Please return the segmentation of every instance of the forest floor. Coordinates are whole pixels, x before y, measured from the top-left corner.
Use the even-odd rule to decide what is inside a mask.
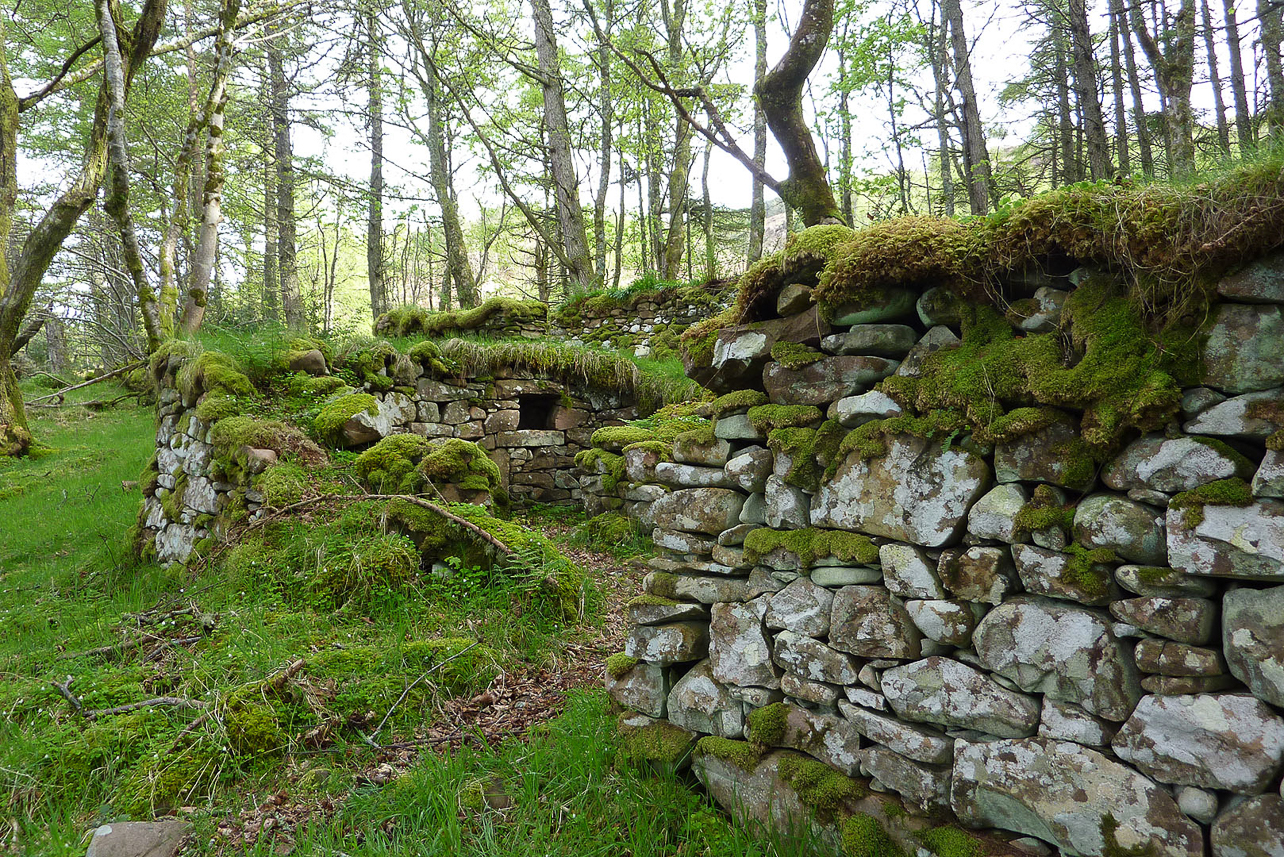
[[[153,450],[153,408],[123,404],[98,412],[76,405],[31,411],[33,433],[45,447],[37,456],[0,465],[0,853],[83,855],[89,831],[103,822],[175,816],[194,826],[183,854],[326,855],[763,855],[812,853],[808,845],[733,826],[689,778],[639,769],[617,759],[615,716],[600,686],[604,659],[623,645],[625,602],[640,590],[642,546],[603,546],[575,538],[581,518],[562,510],[535,510],[523,522],[541,529],[587,572],[592,585],[583,620],[568,626],[521,607],[523,592],[493,575],[475,575],[441,587],[429,579],[354,609],[322,609],[213,561],[171,570],[132,559],[126,542],[141,500],[136,481]],[[458,662],[423,666],[438,642],[454,647]],[[99,386],[73,400],[108,399],[125,392]],[[319,512],[312,528],[329,525]]]

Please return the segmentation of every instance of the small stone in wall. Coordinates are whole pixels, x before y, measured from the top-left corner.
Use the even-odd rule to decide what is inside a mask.
[[[913,328],[903,324],[866,324],[854,326],[847,331],[826,336],[821,342],[821,349],[833,355],[869,355],[896,358],[901,358],[913,348],[919,337]]]
[[[932,657],[888,670],[881,675],[881,690],[899,717],[912,721],[933,723],[944,726],[971,729],[1002,737],[1033,735],[1039,719],[1039,704],[1030,697],[1004,689],[982,673],[962,663],[943,657]]]
[[[824,709],[832,709],[838,698],[841,694],[841,690],[838,686],[810,680],[786,671],[781,678],[781,689],[787,700],[793,700],[811,707],[816,707]]]
[[[826,405],[839,399],[867,390],[880,380],[894,373],[899,365],[897,361],[875,356],[837,356],[826,357],[798,369],[791,369],[780,363],[769,363],[764,371],[763,383],[772,403],[788,405]]]
[[[653,502],[647,511],[646,524],[664,529],[716,536],[729,528],[737,525],[746,497],[739,492],[720,488],[697,488],[672,491]]]
[[[917,378],[922,376],[924,362],[930,355],[943,348],[957,347],[961,341],[949,327],[939,325],[931,328],[915,345],[902,361],[895,374],[901,377]]]
[[[1208,386],[1232,394],[1268,389],[1284,383],[1284,350],[1279,347],[1284,338],[1284,317],[1280,306],[1223,303],[1217,307],[1203,349],[1204,381]]]
[[[1074,536],[1077,543],[1090,548],[1108,548],[1124,559],[1151,566],[1163,566],[1167,564],[1167,548],[1163,519],[1150,507],[1113,494],[1102,493],[1092,495],[1080,502],[1076,509],[1074,520]]]
[[[681,488],[698,488],[703,487],[730,488],[734,485],[722,468],[703,467],[662,461],[655,465],[655,479],[663,484]]]
[[[724,471],[735,487],[748,493],[762,492],[772,471],[773,455],[768,449],[756,446],[739,452],[726,463]]]
[[[1227,593],[1223,599],[1222,630],[1223,651],[1231,673],[1245,683],[1256,696],[1276,706],[1284,707],[1284,585],[1264,590],[1242,588]]]
[[[883,570],[884,582],[889,591],[906,598],[939,599],[946,597],[946,592],[937,574],[935,561],[930,560],[922,550],[914,546],[900,543],[890,543],[879,546],[879,558]]]
[[[1227,666],[1220,651],[1167,640],[1150,638],[1139,640],[1134,653],[1138,668],[1145,673],[1173,676],[1217,676],[1226,674]]]
[[[1114,584],[1109,564],[1088,562],[1089,557],[1047,550],[1029,545],[1013,545],[1012,558],[1022,584],[1026,591],[1036,594],[1073,601],[1094,606],[1103,606],[1121,594]]]
[[[1213,824],[1211,835],[1213,857],[1284,857],[1284,799],[1277,795],[1263,795],[1230,805]]]
[[[889,790],[898,794],[909,804],[924,813],[949,808],[949,768],[926,765],[912,761],[889,749],[876,746],[860,750],[861,774],[873,778]]]
[[[938,575],[947,590],[959,599],[999,605],[1008,594],[1019,590],[1016,573],[1008,549],[996,547],[972,547],[965,550],[953,549],[942,552],[938,564]]]
[[[1068,741],[1091,747],[1106,747],[1119,729],[1116,725],[1094,716],[1072,704],[1057,701],[1045,696],[1043,702],[1038,733],[1039,737],[1053,740]]]
[[[625,707],[656,718],[665,717],[667,697],[669,690],[666,670],[662,665],[639,662],[626,672],[618,676],[612,675],[608,668],[605,677],[606,693],[616,702]]]
[[[1217,615],[1216,607],[1210,600],[1195,598],[1143,597],[1111,602],[1110,611],[1115,617],[1144,631],[1173,640],[1198,646],[1207,643],[1210,638]]]
[[[662,666],[697,660],[707,656],[709,645],[709,625],[702,622],[687,621],[655,626],[635,626],[631,628],[625,646],[625,655]]]
[[[862,657],[907,659],[919,657],[921,651],[919,630],[912,622],[901,600],[880,586],[846,586],[837,591],[831,608],[830,641],[834,648]]]
[[[808,527],[810,511],[810,498],[800,489],[786,483],[780,477],[773,475],[767,478],[765,486],[766,516],[767,526],[777,529],[802,529]]]
[[[893,400],[885,394],[876,390],[853,396],[845,397],[831,404],[827,410],[827,418],[838,422],[846,428],[854,428],[869,422],[899,416],[903,409]]]
[[[1192,597],[1209,597],[1215,593],[1217,585],[1215,580],[1190,576],[1172,569],[1134,565],[1123,565],[1115,570],[1115,578],[1122,587],[1135,594],[1145,596]]]
[[[856,682],[858,673],[856,663],[850,656],[834,649],[819,640],[784,629],[775,636],[773,652],[774,661],[782,667],[803,678],[835,685],[848,685]]]
[[[772,645],[762,622],[767,610],[766,598],[761,597],[746,603],[719,603],[712,606],[710,627],[709,662],[714,680],[727,685],[745,686],[778,687],[780,671],[772,661]]]
[[[942,644],[965,647],[970,645],[972,635],[986,608],[981,604],[974,602],[912,599],[905,602],[906,610],[917,628],[930,640]]]
[[[743,733],[743,707],[741,702],[730,695],[725,687],[713,678],[710,662],[705,660],[692,667],[674,686],[667,701],[668,717],[670,722],[689,731],[727,738],[740,738]]]
[[[806,578],[800,578],[772,596],[769,601],[765,619],[767,627],[774,630],[784,629],[795,633],[812,637],[823,637],[828,635],[830,626],[830,611],[834,593]]]
[[[1001,483],[1024,481],[1041,482],[1078,491],[1086,491],[1095,480],[1095,466],[1086,452],[1081,454],[1067,454],[1067,450],[1075,450],[1081,441],[1077,422],[1069,414],[1061,414],[1051,425],[1038,431],[995,445],[994,465],[996,478]]]
[[[1251,487],[1254,497],[1284,498],[1284,452],[1268,449],[1252,480]]]
[[[892,717],[862,708],[843,700],[838,703],[842,715],[862,734],[875,743],[884,745],[897,753],[915,761],[935,765],[950,764],[953,752],[953,740],[937,730],[904,723]]]
[[[1029,501],[1028,491],[1022,485],[1015,483],[1001,483],[981,497],[969,512],[967,528],[969,533],[977,538],[1013,543],[1019,540],[1020,534],[1015,522],[1016,516]]]

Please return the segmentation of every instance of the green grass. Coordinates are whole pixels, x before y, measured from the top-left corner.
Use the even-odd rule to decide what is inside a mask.
[[[306,566],[284,568],[247,548],[219,553],[210,565],[168,570],[131,560],[125,543],[142,497],[120,483],[136,480],[153,450],[153,410],[131,406],[95,413],[79,408],[32,412],[32,430],[43,447],[38,457],[0,461],[0,804],[0,818],[16,820],[16,851],[42,855],[82,855],[85,832],[104,822],[151,818],[180,807],[196,827],[195,854],[212,853],[229,844],[216,836],[220,821],[239,818],[277,792],[318,810],[295,833],[299,854],[803,854],[735,828],[684,780],[617,766],[614,721],[599,690],[576,693],[565,714],[499,746],[438,755],[427,749],[405,774],[378,788],[360,778],[380,761],[363,737],[385,744],[422,735],[453,696],[472,697],[500,672],[532,675],[581,655],[601,619],[601,597],[591,592],[585,622],[568,627],[560,616],[529,607],[528,581],[460,564],[446,581],[427,573],[337,606],[282,576],[306,573]],[[355,542],[369,522],[349,506],[347,511],[314,509],[310,526],[271,531],[271,538],[294,539],[323,563],[330,541]],[[218,716],[201,721],[197,711],[162,706],[86,720],[54,687],[66,681],[84,709],[99,710],[165,695],[213,705]],[[196,637],[196,642],[86,653],[136,637],[139,627],[168,640]],[[482,809],[477,785],[498,778],[512,801],[508,810]],[[306,665],[279,689],[264,681],[297,659]],[[187,606],[194,610],[153,625],[146,616]],[[99,386],[82,392],[80,400],[109,397]],[[528,523],[537,527],[552,516],[537,508]],[[248,853],[274,853],[266,839]],[[557,536],[570,538],[564,516]]]

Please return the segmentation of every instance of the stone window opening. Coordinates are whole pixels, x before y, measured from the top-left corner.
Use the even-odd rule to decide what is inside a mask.
[[[551,427],[555,410],[560,405],[561,397],[557,394],[525,394],[518,397],[519,417],[518,430],[543,430]]]

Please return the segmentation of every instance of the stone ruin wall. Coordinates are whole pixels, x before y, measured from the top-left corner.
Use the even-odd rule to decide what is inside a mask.
[[[639,416],[631,395],[582,383],[566,383],[537,377],[530,371],[508,371],[486,379],[464,379],[455,384],[429,377],[401,378],[415,393],[367,391],[378,401],[378,414],[359,413],[342,428],[346,446],[363,447],[389,435],[411,432],[430,438],[459,438],[479,444],[499,467],[502,485],[513,502],[580,503],[582,497],[573,457],[589,446],[593,431]],[[253,450],[235,482],[220,481],[213,476],[213,425],[195,414],[199,400],[185,400],[174,381],[186,357],[172,356],[159,381],[155,475],[145,486],[141,538],[153,542],[159,562],[185,562],[196,545],[221,538],[226,528],[225,510],[244,507],[253,520],[266,499],[257,486],[258,476],[277,461],[271,450]],[[446,500],[472,502],[470,497],[453,494],[454,486],[438,486]],[[177,485],[183,496],[170,496]]]
[[[745,816],[779,821],[801,810],[785,761],[801,753],[900,799],[912,814],[880,813],[892,837],[909,853],[929,853],[912,835],[924,815],[944,813],[972,829],[998,829],[1027,853],[1168,857],[1282,857],[1284,838],[1284,454],[1265,445],[1284,425],[1284,256],[1222,281],[1204,354],[1205,386],[1184,390],[1180,420],[1125,447],[1084,486],[1068,487],[1070,462],[1059,452],[1079,431],[1075,418],[992,448],[905,435],[889,437],[882,458],[851,456],[812,493],[784,481],[795,464],[787,450],[774,452],[743,409],[722,412],[707,443],[675,442],[670,460],[642,447],[624,451],[626,478],[608,493],[599,473],[581,479],[590,508],[624,508],[644,522],[659,553],[631,610],[627,646],[605,680],[631,727],[668,723],[696,736],[750,740],[748,745],[700,743],[691,756],[695,772],[719,800]],[[827,324],[809,307],[804,283],[780,292],[780,319],[719,332],[710,380],[725,389],[764,388],[774,404],[818,406],[847,428],[899,413],[897,403],[871,388],[885,375],[918,373],[925,353],[958,342],[949,324],[934,324],[930,292],[907,314],[892,304]],[[1167,508],[1174,495],[1229,476],[1243,478],[1253,491],[1246,505],[1208,505],[1192,527],[1187,509]],[[1073,506],[1073,523],[1028,533],[1015,520],[1040,485]],[[819,345],[824,358],[797,370],[770,359],[771,347],[780,336]],[[1039,289],[1036,330],[1053,325],[1072,282],[1067,278]]]

